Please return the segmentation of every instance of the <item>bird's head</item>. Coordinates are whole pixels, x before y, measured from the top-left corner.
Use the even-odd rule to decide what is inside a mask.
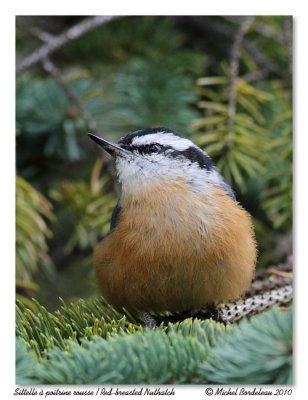
[[[90,133],[89,135],[92,139],[109,153],[115,156],[118,175],[121,183],[123,192],[142,190],[160,182],[167,185],[172,182],[179,181],[184,181],[190,186],[191,190],[198,193],[206,191],[213,184],[225,184],[222,178],[215,168],[211,159],[207,154],[191,141],[178,133],[166,128],[155,128],[140,130],[129,134],[123,138],[116,145]]]

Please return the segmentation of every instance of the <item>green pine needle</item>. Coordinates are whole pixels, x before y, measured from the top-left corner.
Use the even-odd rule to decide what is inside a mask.
[[[70,343],[70,352],[65,352],[57,348],[50,351],[49,356],[38,368],[38,375],[41,383],[51,384],[152,384],[176,382],[180,383],[189,380],[196,374],[198,365],[206,358],[207,351],[195,337],[184,337],[178,333],[167,334],[161,331],[147,331],[130,335],[124,334],[105,340],[101,338],[97,338],[92,341],[83,341],[82,347],[74,342]]]
[[[201,375],[213,383],[224,384],[292,384],[292,309],[286,312],[282,312],[277,309],[273,309],[263,314],[256,316],[250,320],[243,320],[237,329],[233,329],[228,335],[223,337],[223,340],[219,340],[206,363],[200,367]]]
[[[27,347],[23,340],[17,337],[16,342],[16,384],[22,385],[27,384],[40,383],[34,376],[35,372],[36,361],[34,356],[32,352],[27,350]]]
[[[89,339],[94,336],[101,336],[105,338],[117,333],[123,332],[134,333],[135,331],[142,330],[142,327],[137,325],[137,320],[129,314],[119,313],[102,298],[91,300],[87,302],[81,299],[77,303],[68,305],[61,299],[62,305],[60,310],[56,311],[55,315],[47,311],[37,300],[33,300],[37,309],[35,313],[28,309],[19,301],[17,305],[16,328],[17,333],[35,352],[38,358],[46,356],[48,350],[55,347],[58,347],[63,350],[68,350],[69,343],[74,342],[79,342],[84,338]],[[70,342],[66,342],[68,338]]]

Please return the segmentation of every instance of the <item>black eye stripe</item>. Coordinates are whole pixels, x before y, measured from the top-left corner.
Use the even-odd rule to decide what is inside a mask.
[[[174,158],[178,158],[182,157],[188,160],[192,163],[197,163],[201,169],[205,169],[209,171],[213,169],[214,165],[212,159],[206,154],[202,151],[196,147],[191,146],[184,150],[176,150],[171,146],[166,145],[162,145],[158,143],[154,143],[146,145],[127,145],[121,144],[121,147],[133,152],[134,151],[144,155],[156,153],[165,153],[166,156]]]
[[[158,143],[151,143],[153,144],[137,145],[129,145],[121,144],[121,147],[126,149],[130,151],[136,151],[141,154],[147,154],[158,153],[163,152],[171,148],[169,147],[171,146],[164,146]]]
[[[171,152],[170,151],[170,155],[175,158],[182,156],[189,160],[189,161],[198,163],[198,164],[201,169],[205,169],[209,171],[213,169],[214,165],[212,159],[206,154],[201,150],[196,147],[191,146],[185,150],[179,151],[180,150],[175,150]]]

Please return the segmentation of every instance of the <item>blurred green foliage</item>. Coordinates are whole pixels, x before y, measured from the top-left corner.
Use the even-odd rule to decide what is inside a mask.
[[[192,106],[197,100],[197,94],[191,89],[193,86],[193,81],[191,77],[183,72],[177,58],[171,59],[151,61],[146,61],[141,59],[137,59],[131,63],[126,71],[118,73],[115,78],[114,94],[115,98],[115,111],[120,122],[127,132],[148,126],[152,127],[157,126],[171,126],[180,131],[186,130],[189,123],[198,115]]]
[[[231,129],[229,128],[228,107],[228,69],[224,76],[199,78],[198,83],[201,87],[202,99],[198,104],[204,115],[194,121],[192,128],[195,132],[194,139],[202,147],[214,158],[218,167],[227,180],[234,187],[236,192],[245,195],[255,189],[255,193],[265,214],[266,219],[258,223],[269,223],[273,229],[287,229],[291,227],[292,215],[292,115],[290,94],[288,88],[282,86],[281,82],[273,81],[252,85],[239,77],[236,87],[237,110]],[[256,233],[261,233],[259,229]]]
[[[34,165],[33,161],[40,156],[51,160],[55,159],[73,162],[79,160],[86,155],[78,143],[78,136],[83,135],[86,128],[85,124],[76,107],[68,97],[61,87],[51,78],[43,78],[25,74],[20,77],[17,81],[16,94],[16,109],[17,129],[21,134],[20,138],[23,150],[17,153],[20,164],[25,165],[26,168]],[[88,72],[83,69],[76,71],[72,71],[65,77],[65,81],[71,86],[86,108],[93,112],[101,109],[100,94],[102,90],[94,80],[90,77]]]
[[[292,222],[292,80],[286,30],[286,17],[257,17],[245,38],[239,54],[239,75],[235,83],[236,112],[231,122],[229,114],[230,62],[231,47],[242,20],[238,17],[119,17],[55,51],[51,58],[62,72],[64,81],[76,94],[82,106],[92,117],[100,134],[115,141],[130,131],[146,127],[165,126],[180,131],[206,150],[234,189],[238,200],[253,216],[259,249],[258,269],[280,261],[292,249],[282,245],[284,237],[291,237]],[[70,299],[76,273],[83,261],[91,268],[90,256],[96,243],[107,233],[112,208],[117,200],[107,170],[101,161],[96,161],[97,149],[87,138],[87,124],[79,109],[60,86],[39,65],[17,77],[16,92],[17,148],[17,228],[17,260],[18,280],[28,283],[39,299],[42,290],[53,297],[52,285],[46,285],[35,271],[46,269],[52,259],[59,281],[62,271],[70,267],[71,283],[61,294],[64,299]],[[34,26],[56,35],[83,17],[17,17],[17,58],[36,48],[40,43],[28,33]],[[57,220],[52,218],[51,203]],[[29,194],[35,189],[35,198]]]
[[[110,66],[117,69],[123,68],[123,64],[139,59],[157,62],[159,60],[166,61],[171,58],[176,58],[180,67],[184,66],[197,73],[199,72],[206,54],[194,51],[193,46],[186,46],[188,38],[186,33],[176,25],[176,21],[172,18],[166,17],[156,17],[152,16],[144,17],[132,16],[130,17],[116,19],[107,24],[92,31],[83,36],[77,41],[69,43],[62,51],[62,56],[58,63],[78,65],[82,59],[82,64],[96,75],[100,73]]]
[[[275,94],[275,101],[271,103],[272,109],[272,117],[268,127],[272,136],[272,140],[268,154],[267,182],[267,186],[261,196],[262,202],[262,206],[266,213],[274,228],[278,228],[286,230],[291,228],[292,220],[292,185],[293,167],[292,158],[293,152],[292,141],[292,131],[293,125],[291,104],[292,100],[290,92],[284,88],[280,81],[271,82],[270,88]]]
[[[90,181],[70,182],[63,182],[59,188],[50,190],[50,197],[57,202],[61,204],[64,214],[61,223],[65,223],[65,215],[68,216],[71,223],[72,231],[64,248],[65,253],[71,254],[77,246],[81,249],[94,248],[98,241],[109,231],[111,215],[116,200],[113,193],[109,193],[106,189],[109,180],[107,176],[100,176],[103,163],[99,158],[95,163],[91,174]]]
[[[43,261],[46,268],[50,265],[50,259],[48,253],[47,238],[50,238],[52,234],[46,224],[45,219],[51,220],[55,217],[52,213],[52,205],[48,200],[21,177],[16,177],[16,253],[17,279],[31,281],[31,276],[38,267],[39,262]]]
[[[229,69],[223,76],[199,78],[198,83],[202,88],[201,92],[205,100],[201,100],[198,104],[200,108],[205,110],[203,117],[195,120],[192,127],[197,131],[196,142],[208,152],[213,158],[217,160],[217,166],[223,175],[232,185],[236,184],[241,190],[245,191],[246,187],[245,181],[247,177],[256,178],[264,172],[264,167],[267,132],[264,126],[265,121],[260,108],[272,98],[271,94],[257,89],[243,79],[238,79],[236,86],[236,97],[239,108],[235,115],[232,127],[229,127],[228,106],[228,100]],[[211,89],[212,86],[218,86],[218,88]]]
[[[38,290],[37,285],[32,282],[34,274],[39,268],[45,273],[49,275],[54,272],[54,266],[49,255],[47,240],[52,236],[52,232],[48,228],[46,222],[56,218],[52,212],[52,206],[45,196],[40,193],[21,177],[17,176],[16,181],[16,284],[18,292],[18,298],[23,299],[28,305],[31,304],[27,298],[26,294]]]

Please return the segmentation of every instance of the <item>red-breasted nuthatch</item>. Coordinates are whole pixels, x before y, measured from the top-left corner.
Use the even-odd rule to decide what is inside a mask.
[[[121,139],[118,144],[113,144],[93,134],[88,135],[108,152],[115,156],[117,173],[122,187],[121,195],[112,216],[110,232],[97,249],[94,261],[98,282],[104,296],[117,308],[123,307],[133,311],[158,313],[164,311],[178,312],[198,311],[206,305],[222,303],[234,300],[244,293],[250,284],[256,263],[256,245],[250,216],[235,199],[233,191],[216,169],[210,157],[192,142],[179,134],[166,128],[157,128],[136,131]]]

